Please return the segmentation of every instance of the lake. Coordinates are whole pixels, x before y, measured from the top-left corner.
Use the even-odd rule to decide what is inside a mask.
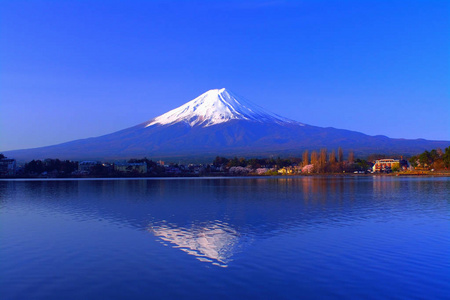
[[[450,283],[450,178],[365,176],[345,177],[204,178],[186,179],[54,180],[0,180],[0,294],[2,299],[245,299],[336,299],[449,299]]]

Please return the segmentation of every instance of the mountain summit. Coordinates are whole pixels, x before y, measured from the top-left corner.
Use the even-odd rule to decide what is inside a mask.
[[[179,107],[151,120],[146,126],[159,125],[168,125],[183,122],[192,126],[200,126],[205,127],[222,123],[232,120],[249,120],[259,122],[292,123],[299,123],[266,111],[257,105],[245,100],[236,98],[238,97],[224,88],[220,89],[213,89],[206,92],[194,99]]]
[[[34,159],[56,158],[78,160],[110,160],[145,157],[154,159],[175,160],[210,162],[215,156],[244,156],[248,157],[263,156],[300,156],[304,150],[335,149],[341,146],[344,151],[352,150],[357,155],[364,155],[376,153],[408,155],[420,153],[425,150],[449,147],[450,141],[439,141],[392,139],[385,136],[371,136],[358,132],[333,128],[325,128],[303,124],[299,122],[287,119],[266,111],[260,107],[248,101],[241,99],[225,89],[213,89],[177,108],[141,124],[109,134],[97,137],[73,141],[56,145],[32,149],[8,151],[4,155],[23,161]]]

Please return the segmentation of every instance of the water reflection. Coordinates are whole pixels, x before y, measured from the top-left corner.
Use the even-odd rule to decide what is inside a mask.
[[[427,215],[448,211],[448,190],[450,183],[448,179],[424,179],[380,177],[278,177],[274,178],[246,178],[182,180],[104,180],[32,181],[0,181],[0,209],[36,213],[50,217],[60,214],[68,215],[79,222],[91,221],[108,222],[118,227],[124,226],[140,230],[148,230],[162,242],[177,248],[201,260],[226,267],[245,241],[252,242],[291,232],[307,232],[313,229],[329,227],[351,227],[369,219],[383,222],[404,216]]]
[[[286,299],[309,298],[388,298],[395,294],[398,298],[440,299],[448,290],[448,251],[450,243],[448,231],[450,178],[354,177],[300,177],[205,179],[137,180],[0,181],[0,252],[2,257],[0,288],[4,299],[29,299],[69,298],[78,299],[116,298],[146,299],[150,294],[154,298],[173,299],[196,297],[202,299],[221,298],[281,298]],[[229,268],[209,267],[213,265]]]
[[[178,248],[188,254],[194,256],[199,260],[203,262],[209,262],[216,266],[227,267],[227,263],[230,262],[235,248],[238,242],[238,233],[226,223],[216,220],[216,221],[204,224],[193,224],[189,227],[180,227],[174,224],[165,222],[155,223],[150,223],[148,230],[151,232],[163,242],[169,242],[174,248]]]

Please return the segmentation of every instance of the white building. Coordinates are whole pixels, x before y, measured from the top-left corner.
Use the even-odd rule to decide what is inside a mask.
[[[400,160],[394,159],[379,159],[381,160],[376,160],[374,165],[373,166],[373,172],[379,172],[387,170],[391,170],[395,165],[400,166]]]

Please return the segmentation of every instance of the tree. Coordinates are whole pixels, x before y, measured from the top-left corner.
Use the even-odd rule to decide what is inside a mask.
[[[213,164],[215,167],[219,167],[223,165],[226,165],[227,164],[229,160],[227,158],[223,157],[221,157],[217,156],[213,162]]]
[[[44,165],[41,160],[33,160],[30,162],[25,164],[24,169],[25,173],[28,174],[40,174],[44,172]]]
[[[278,156],[276,160],[276,164],[278,168],[282,168],[283,166],[283,164],[281,158]]]
[[[319,165],[319,171],[324,173],[326,165],[327,161],[327,149],[324,148],[320,150]]]
[[[341,163],[344,161],[344,156],[343,151],[341,147],[339,147],[338,150],[338,162]]]
[[[429,166],[432,162],[431,152],[425,151],[423,153],[419,155],[418,159],[421,166],[422,167]]]
[[[368,161],[361,159],[356,159],[355,162],[357,164],[360,171],[364,171],[368,170],[370,166]]]
[[[303,167],[309,164],[309,154],[308,150],[305,150],[303,153],[302,159],[302,163]]]
[[[0,153],[0,159],[3,159],[7,157],[3,155],[5,154]]]
[[[264,160],[259,159],[255,158],[251,158],[253,159],[249,159],[247,163],[249,164],[247,165],[250,165],[252,169],[256,169],[261,167],[261,165],[265,165],[265,164]]]
[[[318,155],[316,151],[312,151],[311,156],[311,165],[312,163],[314,165],[314,169],[317,173],[318,169]]]
[[[415,168],[416,166],[417,168],[417,162],[418,158],[417,156],[413,156],[407,160],[409,161],[409,162],[411,166]]]
[[[427,150],[420,154],[413,156],[408,160],[413,167],[417,167],[431,169],[442,169],[450,167],[450,147],[445,148],[445,152],[440,149],[432,149],[431,151],[427,151]]]
[[[227,166],[230,167],[235,167],[239,166],[239,161],[237,157],[232,158],[234,159],[228,161]]]
[[[78,164],[79,163],[67,160],[62,162],[61,171],[65,174],[69,174],[73,172],[78,169]]]
[[[332,150],[332,151],[329,157],[329,162],[330,164],[334,164],[336,161],[336,157],[335,150]]]
[[[450,167],[450,146],[446,148],[445,151],[442,156],[443,161],[444,165],[446,168]]]
[[[391,169],[393,172],[397,172],[400,171],[400,163],[394,163],[393,165],[392,163]]]
[[[245,158],[240,158],[239,161],[239,166],[244,167],[248,166],[247,165],[247,162]]]
[[[350,151],[348,157],[348,161],[349,163],[353,163],[354,161],[354,155],[353,151]]]

